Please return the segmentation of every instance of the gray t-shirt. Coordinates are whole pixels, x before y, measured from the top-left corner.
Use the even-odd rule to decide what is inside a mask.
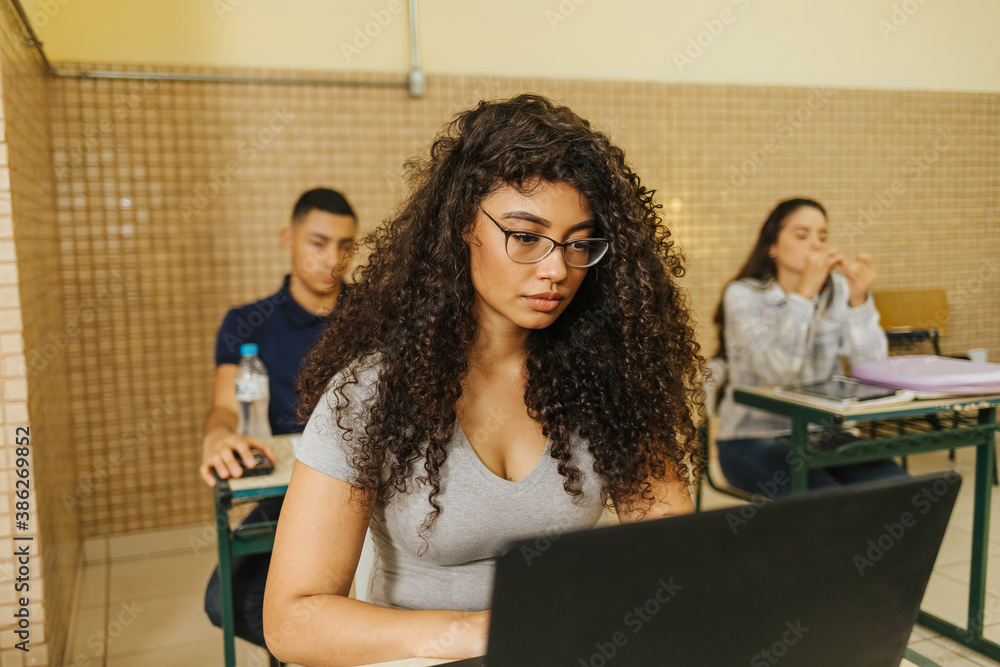
[[[565,492],[549,442],[539,463],[524,479],[513,483],[494,474],[480,461],[456,420],[446,459],[440,470],[441,494],[436,498],[443,511],[422,539],[417,530],[432,509],[428,500],[429,486],[419,485],[411,478],[406,493],[396,493],[387,504],[377,503],[370,524],[375,554],[368,599],[378,605],[406,609],[447,609],[475,611],[489,608],[496,550],[510,540],[590,528],[598,522],[604,509],[600,477],[593,471],[593,458],[583,440],[572,437],[572,463],[580,470],[582,495],[575,499]],[[329,390],[312,413],[296,451],[297,459],[309,467],[343,481],[353,482],[357,475],[349,463],[349,450],[356,438],[346,440],[330,405],[336,406],[336,399]],[[358,383],[344,389],[351,402],[341,422],[357,426],[365,404],[373,398],[378,370],[371,365],[358,372]],[[423,472],[423,458],[414,462],[414,478]]]

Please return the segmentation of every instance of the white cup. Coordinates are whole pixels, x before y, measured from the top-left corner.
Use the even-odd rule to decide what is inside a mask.
[[[968,356],[971,361],[979,363],[987,363],[987,348],[974,348],[968,350],[967,353]]]

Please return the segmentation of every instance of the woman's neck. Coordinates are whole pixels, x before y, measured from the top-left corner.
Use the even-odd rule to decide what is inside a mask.
[[[776,281],[786,295],[787,295],[794,291],[798,284],[802,274],[786,270],[778,267]]]
[[[522,368],[526,357],[526,344],[529,331],[500,316],[493,312],[486,313],[480,312],[478,320],[478,332],[469,357],[469,364],[472,369],[485,370],[495,370],[517,366]]]

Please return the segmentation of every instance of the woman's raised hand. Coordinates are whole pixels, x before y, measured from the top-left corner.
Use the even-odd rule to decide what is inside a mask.
[[[852,307],[860,306],[865,302],[868,293],[877,278],[872,255],[863,253],[857,255],[853,261],[845,261],[840,265],[840,270],[847,279],[849,287],[850,303]]]
[[[841,264],[843,260],[841,253],[837,250],[829,247],[824,244],[807,255],[805,266],[794,291],[810,300],[817,295],[825,283],[831,270]]]

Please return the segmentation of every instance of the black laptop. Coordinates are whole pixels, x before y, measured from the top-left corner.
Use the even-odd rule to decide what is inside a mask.
[[[960,476],[952,472],[896,481],[814,492],[757,506],[752,505],[510,543],[497,558],[487,656],[449,663],[456,666],[521,667],[625,667],[680,666],[883,667],[900,664],[959,489]]]

